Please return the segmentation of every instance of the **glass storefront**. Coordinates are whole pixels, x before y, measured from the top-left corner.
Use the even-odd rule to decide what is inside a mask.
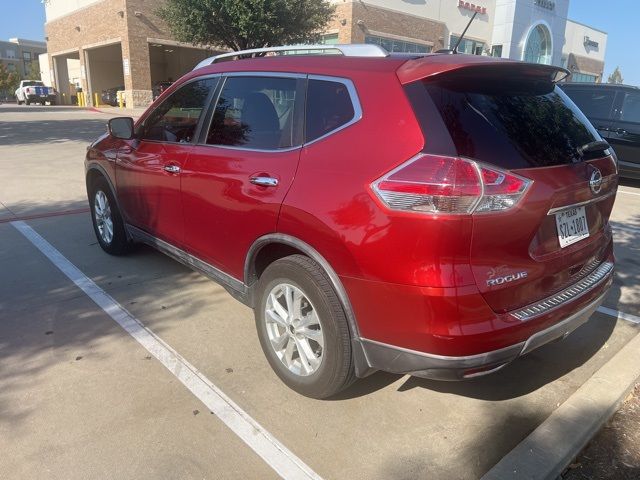
[[[483,55],[485,43],[469,39],[463,38],[458,47],[457,51],[460,53],[472,54],[477,55]],[[459,36],[451,35],[450,40],[450,49],[453,49],[457,43],[460,37]]]
[[[526,62],[542,64],[551,64],[552,55],[551,46],[551,36],[549,30],[543,25],[536,25],[531,31],[526,43],[524,59]]]
[[[423,53],[430,53],[432,47],[427,45],[405,41],[398,40],[372,35],[365,35],[365,43],[379,45],[389,52]]]
[[[596,83],[597,77],[596,75],[585,74],[581,73],[572,73],[570,79],[570,81],[580,83]]]

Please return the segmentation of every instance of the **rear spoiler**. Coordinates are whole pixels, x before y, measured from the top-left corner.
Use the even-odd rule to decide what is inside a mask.
[[[500,77],[504,78],[523,77],[534,78],[555,83],[566,78],[571,72],[564,68],[555,66],[529,63],[489,57],[462,54],[454,55],[440,54],[442,55],[430,55],[420,58],[410,60],[401,65],[397,71],[397,75],[401,83],[405,84],[420,80],[437,76],[458,77],[469,75],[474,78]]]

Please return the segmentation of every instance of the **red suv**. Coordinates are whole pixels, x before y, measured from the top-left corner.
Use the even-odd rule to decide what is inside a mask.
[[[272,55],[228,61],[235,53],[208,59],[165,91],[138,121],[120,117],[109,121],[109,132],[91,145],[86,158],[86,183],[96,235],[104,251],[121,255],[135,242],[144,242],[219,282],[237,299],[254,309],[259,338],[269,363],[285,384],[305,395],[323,399],[376,370],[452,381],[490,373],[544,344],[563,337],[586,321],[601,303],[611,283],[614,264],[609,218],[617,189],[617,165],[613,153],[575,105],[554,83],[567,72],[557,67],[458,54],[394,55],[373,44],[306,48],[339,51],[342,55]],[[269,51],[296,50],[282,46]]]

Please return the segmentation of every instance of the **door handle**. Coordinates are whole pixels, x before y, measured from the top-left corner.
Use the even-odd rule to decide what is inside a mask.
[[[165,165],[163,168],[165,171],[169,173],[176,174],[180,173],[181,169],[179,166],[170,164],[169,165]]]
[[[261,186],[268,187],[274,187],[278,185],[278,179],[272,177],[264,176],[255,176],[250,178],[250,183]]]
[[[119,150],[119,153],[124,154],[131,154],[133,150],[131,146],[127,145],[124,145],[126,146],[122,146]]]

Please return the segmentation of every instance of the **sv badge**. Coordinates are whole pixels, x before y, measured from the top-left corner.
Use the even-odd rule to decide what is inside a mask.
[[[515,272],[509,272],[509,268],[505,265],[503,265],[491,269],[488,271],[486,284],[490,287],[504,284],[513,282],[522,279],[526,278],[528,275],[527,271]]]

